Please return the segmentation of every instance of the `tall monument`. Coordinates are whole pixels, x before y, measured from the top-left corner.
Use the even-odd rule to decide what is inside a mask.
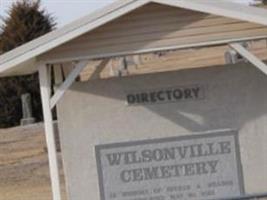
[[[21,95],[22,108],[23,118],[21,119],[21,123],[22,127],[24,125],[33,124],[35,121],[35,119],[32,114],[32,106],[31,95],[28,93]]]

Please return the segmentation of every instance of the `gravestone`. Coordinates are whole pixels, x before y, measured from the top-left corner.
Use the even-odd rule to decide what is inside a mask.
[[[22,109],[23,118],[21,119],[21,123],[22,127],[24,125],[33,124],[35,122],[35,118],[33,116],[32,110],[32,106],[31,95],[28,93],[21,95]]]

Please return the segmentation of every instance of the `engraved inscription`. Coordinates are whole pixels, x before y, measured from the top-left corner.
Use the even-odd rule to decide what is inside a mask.
[[[96,146],[96,152],[98,169],[100,186],[101,200],[154,200],[203,199],[213,199],[239,196],[243,194],[243,187],[242,172],[239,154],[237,133],[233,131],[222,131],[209,134],[193,136],[160,139],[114,144],[100,145]]]
[[[162,89],[153,89],[155,90],[136,92],[132,92],[126,95],[127,104],[130,105],[147,104],[166,103],[171,102],[175,102],[191,100],[197,100],[204,99],[204,89],[202,86],[194,85],[196,86],[177,87]]]

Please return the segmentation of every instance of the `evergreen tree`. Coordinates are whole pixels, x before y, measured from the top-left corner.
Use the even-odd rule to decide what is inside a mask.
[[[0,27],[0,52],[5,53],[19,46],[43,35],[51,31],[55,28],[55,23],[53,18],[42,8],[39,0],[21,0],[12,4],[11,8],[7,13],[7,17],[3,19],[3,23]],[[29,93],[32,95],[34,116],[39,120],[42,118],[41,103],[39,91],[39,87],[38,74],[23,76],[18,77],[2,78],[0,80],[0,127],[8,127],[18,125],[22,116],[21,103],[20,96],[25,93]]]

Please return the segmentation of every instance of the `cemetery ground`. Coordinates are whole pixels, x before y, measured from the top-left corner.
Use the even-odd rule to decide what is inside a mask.
[[[0,200],[51,200],[51,191],[49,177],[48,159],[45,144],[45,140],[43,126],[42,124],[36,124],[23,127],[19,127],[7,129],[0,129]],[[62,191],[64,196],[63,200],[66,200],[64,188]],[[63,172],[61,169],[61,177],[63,183]]]
[[[48,159],[45,144],[43,124],[39,123],[39,124],[32,125],[7,129],[0,129],[0,200],[51,200],[51,191],[49,177]],[[66,200],[66,193],[63,185],[62,188],[63,200]],[[62,183],[64,183],[64,179],[62,167],[61,163],[61,177]],[[61,156],[59,152],[58,156]]]

